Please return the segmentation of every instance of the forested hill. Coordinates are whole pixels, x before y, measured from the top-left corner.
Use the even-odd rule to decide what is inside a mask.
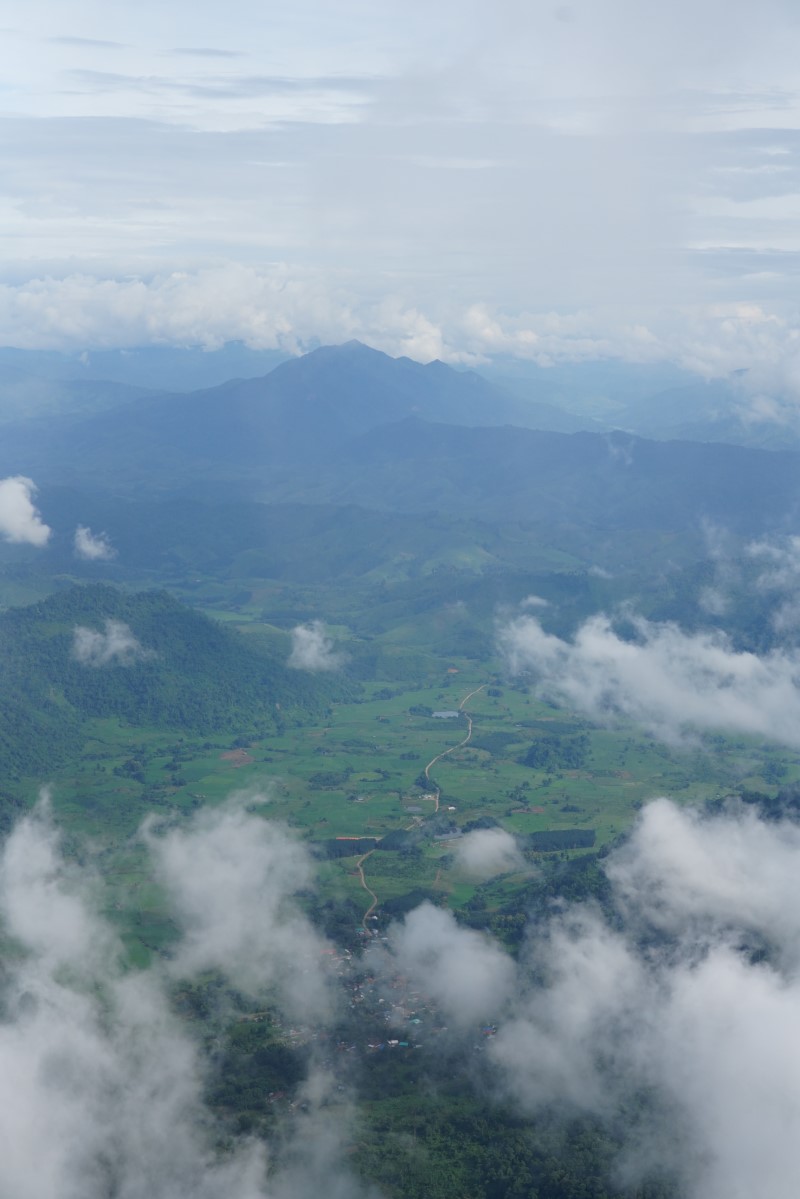
[[[536,518],[552,523],[602,527],[680,530],[710,519],[731,530],[755,534],[792,522],[800,509],[800,454],[711,443],[651,441],[624,433],[562,433],[509,427],[473,428],[431,423],[414,418],[372,430],[341,447],[326,463],[284,485],[280,499],[290,501],[299,490],[306,502],[358,503],[365,507],[410,512],[433,510],[502,521]]]
[[[333,699],[352,686],[343,681],[288,669],[275,655],[161,592],[128,594],[106,585],[93,585],[66,589],[33,606],[8,610],[0,616],[0,652],[5,666],[0,686],[0,776],[7,780],[24,775],[42,775],[81,748],[87,718],[116,716],[133,725],[165,727],[198,732],[255,732],[319,716]],[[91,630],[76,643],[76,629]]]
[[[344,346],[325,347],[284,363],[262,378],[238,379],[187,394],[157,395],[76,420],[66,412],[62,419],[30,427],[23,421],[5,429],[0,452],[0,469],[31,474],[39,482],[89,482],[139,489],[145,481],[168,487],[188,484],[197,477],[236,480],[243,469],[282,471],[324,460],[335,448],[371,429],[415,415],[444,424],[483,426],[506,424],[571,431],[594,424],[534,399],[525,403],[474,373],[455,370],[438,361],[424,366],[405,358],[395,359],[355,342]]]

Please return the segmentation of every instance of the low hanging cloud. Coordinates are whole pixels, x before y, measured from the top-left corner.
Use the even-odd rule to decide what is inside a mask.
[[[76,556],[86,561],[108,561],[116,557],[116,551],[112,545],[107,534],[103,533],[94,534],[88,526],[78,525],[74,535],[74,548]]]
[[[126,623],[113,619],[106,619],[105,624],[105,631],[101,632],[84,626],[76,626],[73,631],[72,656],[83,665],[94,668],[98,668],[110,665],[132,666],[136,663],[154,657],[153,652],[142,646]]]
[[[0,480],[0,534],[7,542],[29,544],[41,549],[47,544],[52,531],[43,521],[33,502],[37,489],[33,481],[25,476],[14,476]]]
[[[517,617],[500,628],[497,639],[511,673],[531,673],[537,693],[580,711],[601,724],[623,717],[636,722],[664,741],[678,742],[694,731],[723,730],[764,735],[792,746],[800,746],[800,650],[776,648],[765,655],[736,651],[727,637],[719,632],[685,633],[674,623],[653,623],[641,618],[632,618],[636,640],[624,640],[615,630],[609,617],[601,614],[589,618],[568,642],[546,632],[532,616]]]
[[[655,1089],[656,1121],[637,1130],[627,1153],[627,1170],[635,1172],[653,1163],[674,1171],[695,1199],[728,1199],[755,1194],[787,1199],[796,1193],[796,1162],[792,1147],[800,1133],[800,1043],[795,1035],[800,1012],[798,949],[800,942],[800,829],[793,823],[764,824],[753,811],[734,811],[708,819],[661,799],[648,807],[628,845],[611,859],[609,872],[623,917],[622,931],[610,929],[597,914],[574,911],[553,923],[549,938],[532,950],[532,966],[545,981],[522,998],[516,1019],[501,1030],[493,1047],[495,1059],[514,1094],[530,1110],[557,1097],[577,1107],[608,1115],[616,1102],[638,1089]],[[652,930],[670,934],[660,948]]]
[[[486,1049],[496,1086],[524,1115],[540,1112],[589,1113],[612,1128],[623,1147],[615,1166],[618,1183],[636,1186],[652,1174],[673,1176],[686,1199],[746,1199],[755,1194],[791,1199],[796,1195],[796,1147],[800,1126],[800,828],[793,821],[763,822],[753,809],[737,806],[711,816],[680,808],[665,798],[648,805],[627,844],[609,857],[607,866],[615,911],[608,919],[590,905],[570,906],[536,927],[517,962],[439,909],[419,908],[392,937],[399,966],[434,998],[450,1023],[468,1029],[490,1009],[500,1028]]]
[[[459,841],[455,856],[455,865],[465,876],[477,881],[482,881],[501,874],[524,869],[526,864],[515,838],[502,828],[476,829],[467,834]]]
[[[800,536],[794,535],[779,541],[764,540],[747,545],[747,555],[763,565],[758,578],[758,586],[767,590],[780,590],[795,589],[800,581]]]
[[[770,616],[771,623],[777,634],[786,634],[800,629],[800,598],[798,594],[800,587],[800,536],[795,535],[776,541],[764,540],[752,543],[747,548],[747,555],[761,567],[756,582],[757,590],[775,597],[776,605]]]
[[[336,651],[333,641],[328,634],[323,622],[316,620],[304,625],[299,625],[291,630],[292,647],[288,660],[289,667],[314,672],[328,672],[340,669],[346,661],[346,655]]]
[[[265,803],[264,797],[234,799],[222,808],[202,811],[188,827],[172,830],[160,837],[152,827],[145,834],[159,876],[186,936],[172,962],[172,972],[182,977],[214,969],[236,979],[238,987],[256,997],[272,992],[286,1010],[304,1018],[319,1017],[329,1012],[330,996],[320,964],[326,943],[316,934],[294,897],[313,882],[313,867],[308,853],[287,831],[247,810],[255,802]]]
[[[454,1023],[464,1027],[474,1026],[478,1021],[494,1019],[507,1002],[513,989],[514,967],[508,955],[486,935],[459,926],[453,915],[426,902],[409,913],[402,924],[394,925],[389,936],[394,969],[418,982]]]
[[[45,812],[40,809],[14,829],[0,858],[0,910],[7,931],[25,952],[9,963],[5,995],[6,1007],[0,1031],[0,1095],[4,1116],[0,1138],[0,1194],[42,1199],[57,1195],[101,1199],[113,1193],[132,1199],[174,1199],[182,1194],[214,1199],[223,1194],[240,1199],[259,1199],[266,1195],[264,1150],[254,1142],[239,1144],[228,1157],[217,1157],[210,1134],[213,1124],[202,1100],[202,1067],[195,1046],[172,1013],[158,971],[123,972],[121,946],[94,912],[81,879],[70,873],[61,858],[57,836]]]
[[[190,970],[203,961],[223,971],[234,988],[248,983],[256,966],[265,977],[284,966],[265,963],[254,929],[260,919],[274,925],[284,915],[277,892],[286,884],[286,901],[308,878],[308,860],[286,835],[235,804],[197,819],[180,838],[145,833],[162,877],[169,885],[182,937],[167,970],[157,957],[147,969],[131,970],[116,934],[99,915],[99,882],[65,861],[46,799],[12,831],[0,854],[0,922],[21,952],[7,956],[3,978],[3,1018],[0,1024],[0,1194],[35,1199],[77,1195],[84,1199],[186,1199],[311,1199],[322,1191],[344,1199],[363,1193],[344,1161],[344,1149],[353,1137],[349,1112],[327,1074],[314,1068],[298,1092],[299,1110],[287,1119],[279,1146],[223,1129],[203,1098],[209,1064],[200,1041],[174,1013],[170,1000],[180,961]],[[231,882],[237,860],[249,879],[259,871],[269,893],[264,911],[255,906],[264,893]],[[289,914],[289,936],[309,940],[316,936],[297,908]],[[195,868],[212,894],[204,901],[187,876],[190,853],[198,854]],[[227,932],[238,948],[226,952],[221,944],[223,908],[229,920]],[[246,947],[238,922],[248,920],[252,939]],[[205,932],[213,943],[205,956],[197,948]],[[251,947],[256,953],[255,965],[244,960]]]

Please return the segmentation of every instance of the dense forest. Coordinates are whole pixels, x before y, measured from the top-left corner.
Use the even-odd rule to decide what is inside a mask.
[[[289,669],[269,643],[248,639],[180,603],[164,591],[130,594],[104,584],[67,587],[39,603],[0,613],[0,648],[5,666],[0,687],[0,768],[5,779],[45,773],[81,749],[84,720],[94,717],[115,717],[131,725],[149,725],[204,734],[215,732],[254,734],[321,715],[333,698],[353,693],[353,683]],[[76,641],[76,630],[84,630],[84,651]]]

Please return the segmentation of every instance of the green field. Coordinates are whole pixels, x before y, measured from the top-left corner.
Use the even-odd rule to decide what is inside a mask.
[[[704,803],[744,786],[770,792],[777,778],[789,783],[800,776],[798,756],[752,739],[716,737],[703,747],[669,748],[633,728],[600,729],[575,714],[538,701],[525,687],[503,680],[500,662],[433,655],[427,636],[414,647],[406,625],[383,636],[382,654],[414,651],[426,665],[422,681],[363,681],[358,701],[332,705],[324,722],[288,728],[256,740],[227,735],[203,737],[178,730],[135,728],[118,719],[94,719],[87,724],[88,738],[80,757],[49,780],[26,779],[21,786],[29,803],[43,781],[51,783],[55,811],[71,842],[90,844],[108,884],[108,911],[138,960],[163,947],[173,934],[136,839],[137,829],[149,812],[172,822],[204,805],[217,805],[236,790],[264,796],[265,812],[317,847],[339,838],[379,838],[402,829],[419,832],[413,852],[373,852],[362,862],[367,886],[377,895],[379,924],[426,895],[459,910],[474,901],[478,892],[491,911],[523,894],[531,876],[527,871],[479,887],[461,875],[454,859],[461,828],[477,820],[494,822],[524,839],[540,832],[566,830],[595,836],[592,848],[539,851],[523,839],[531,871],[543,854],[568,859],[604,848],[626,831],[645,801],[665,794],[687,803]],[[320,901],[352,902],[352,911],[364,913],[373,900],[362,885],[355,853],[319,863]],[[532,746],[572,745],[578,739],[581,765],[525,765],[523,760]],[[427,712],[458,709],[467,696],[466,709],[472,721],[471,742],[434,762],[428,783],[421,777],[427,764],[467,736],[467,716],[439,720]],[[272,625],[239,616],[235,625],[252,637],[283,636]]]

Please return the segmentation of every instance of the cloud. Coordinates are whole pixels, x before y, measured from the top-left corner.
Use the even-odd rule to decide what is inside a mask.
[[[141,645],[126,623],[112,619],[106,619],[104,633],[84,626],[76,626],[73,631],[72,655],[82,665],[97,668],[109,665],[129,666],[153,656],[153,651],[148,650]]]
[[[520,601],[520,608],[525,609],[532,609],[548,607],[550,602],[535,594],[531,594]]]
[[[74,548],[77,557],[90,561],[109,561],[117,555],[106,533],[93,534],[90,528],[86,526],[78,525],[74,535]]]
[[[47,811],[40,808],[12,831],[0,859],[0,909],[5,929],[24,952],[7,960],[4,1019],[0,1028],[0,1100],[4,1112],[0,1159],[0,1193],[40,1199],[56,1195],[101,1199],[111,1193],[135,1199],[170,1199],[187,1194],[206,1199],[224,1194],[236,1199],[263,1199],[266,1195],[264,1151],[254,1142],[233,1145],[231,1155],[217,1156],[213,1142],[213,1121],[202,1100],[203,1070],[193,1041],[173,1015],[157,971],[124,971],[122,947],[94,912],[84,884],[65,865]]]
[[[346,660],[346,655],[335,651],[333,642],[327,634],[324,624],[317,620],[305,625],[296,626],[291,632],[292,647],[288,661],[290,667],[314,672],[339,670]]]
[[[172,47],[170,52],[174,54],[196,57],[207,58],[234,59],[246,56],[244,51],[233,50],[207,47]]]
[[[716,632],[685,633],[673,623],[652,623],[640,617],[631,618],[636,640],[625,640],[614,630],[610,618],[601,614],[588,619],[569,642],[547,633],[533,616],[521,616],[500,627],[498,641],[511,673],[531,672],[537,692],[577,709],[599,723],[610,723],[621,717],[633,720],[664,741],[677,742],[694,731],[721,730],[757,734],[800,747],[800,651],[775,649],[764,655],[735,651],[726,635]]]
[[[800,853],[800,826],[787,822],[778,828],[759,819],[757,813],[749,809],[712,819],[691,810],[682,810],[665,798],[650,803],[627,843],[615,853],[607,871],[629,927],[640,921],[676,936],[690,936],[696,945],[715,940],[732,928],[771,942],[783,967],[793,974],[800,968],[800,925],[794,904],[800,902],[800,877],[796,874]]]
[[[46,798],[13,829],[0,852],[0,921],[16,952],[5,955],[0,1028],[0,1194],[37,1199],[59,1196],[105,1199],[112,1194],[131,1199],[313,1199],[323,1187],[335,1199],[349,1199],[363,1192],[343,1158],[353,1135],[352,1114],[329,1073],[314,1067],[297,1092],[298,1109],[284,1119],[280,1140],[269,1146],[254,1137],[237,1137],[206,1105],[204,1093],[211,1064],[200,1037],[177,1017],[170,1002],[179,960],[193,968],[204,929],[212,940],[206,959],[214,969],[228,970],[232,986],[246,985],[255,967],[241,953],[224,950],[221,918],[208,916],[214,902],[227,909],[227,933],[245,954],[254,949],[262,984],[265,976],[257,924],[262,917],[270,924],[283,916],[276,892],[286,882],[288,937],[299,938],[298,957],[314,934],[290,897],[308,875],[308,860],[283,832],[261,837],[267,823],[245,813],[241,801],[199,818],[180,838],[144,833],[160,874],[190,924],[168,968],[157,956],[148,968],[133,970],[116,935],[97,913],[103,901],[98,878],[65,860]],[[197,852],[197,872],[209,869],[210,900],[204,900],[186,875],[189,852]],[[259,854],[265,887],[249,890],[231,883],[237,860],[252,879]],[[252,931],[246,946],[237,921],[245,921]],[[250,905],[264,898],[268,891],[264,912]],[[294,1017],[310,1010],[307,1004],[291,1011]],[[286,965],[279,949],[278,971]]]
[[[707,551],[713,570],[712,582],[701,589],[698,598],[698,603],[703,610],[713,616],[723,616],[730,609],[731,593],[740,582],[740,574],[735,556],[736,550],[734,538],[723,528],[708,520],[703,520],[703,532]]]
[[[800,1011],[798,888],[800,875],[800,829],[791,823],[763,824],[752,811],[732,811],[706,819],[662,799],[647,807],[630,842],[610,859],[609,872],[623,920],[614,930],[595,912],[575,908],[552,920],[547,935],[532,942],[518,980],[516,1015],[499,1030],[490,1052],[506,1086],[527,1111],[559,1104],[601,1115],[628,1138],[623,1167],[632,1178],[653,1167],[674,1171],[690,1199],[727,1199],[759,1193],[788,1199],[795,1191],[794,1139],[800,1131],[800,1042],[795,1034]],[[631,1098],[649,1095],[641,1114],[651,1111],[631,1127]]]
[[[287,831],[251,812],[251,804],[266,801],[263,797],[234,799],[221,808],[201,811],[187,828],[174,829],[160,835],[152,826],[145,835],[157,872],[186,935],[170,967],[177,976],[187,976],[214,969],[222,971],[248,993],[261,997],[270,992],[294,1018],[318,1018],[329,1013],[330,997],[320,963],[325,943],[315,932],[294,897],[313,883],[313,868],[308,852]]]
[[[613,903],[608,918],[590,905],[568,905],[532,928],[517,962],[490,940],[460,926],[451,914],[425,904],[389,933],[394,965],[434,999],[447,1021],[468,1033],[487,1016],[499,1025],[486,1050],[496,1088],[523,1113],[591,1114],[610,1128],[623,1149],[615,1165],[616,1180],[634,1188],[652,1174],[676,1178],[679,1193],[691,1199],[728,1199],[764,1193],[772,1199],[790,1199],[796,1193],[796,1140],[800,1132],[800,1037],[800,824],[788,821],[763,822],[753,808],[740,806],[707,816],[660,798],[646,807],[629,840],[606,859]]]
[[[617,1041],[625,1036],[626,1025],[633,1029],[639,1026],[638,1006],[648,1001],[649,982],[637,957],[620,935],[609,929],[595,913],[578,909],[554,920],[530,949],[525,967],[516,981],[514,1016],[503,1024],[492,1047],[494,1060],[508,1084],[527,1108],[567,1105],[612,1116],[614,1103],[630,1084],[630,1065],[619,1058]],[[527,990],[526,971],[543,979],[542,985]]]
[[[778,594],[779,600],[770,618],[773,627],[778,634],[791,632],[800,628],[800,598],[797,593],[800,586],[800,536],[790,536],[780,541],[763,541],[751,543],[747,548],[747,555],[757,563],[764,564],[756,580],[756,586],[762,592]]]
[[[125,44],[120,42],[82,37],[63,35],[65,36],[53,36],[46,39],[48,42],[59,45],[70,46],[82,48],[97,48],[102,50],[115,49],[126,49]]]
[[[8,542],[30,544],[39,548],[43,547],[49,539],[51,532],[50,528],[44,524],[32,501],[37,489],[32,480],[23,476],[15,476],[0,480],[0,535]]]
[[[668,9],[613,0],[598,14],[585,4],[561,20],[558,7],[476,6],[389,4],[368,11],[356,0],[338,6],[336,23],[317,0],[273,21],[250,21],[244,4],[234,5],[222,34],[211,13],[188,12],[165,30],[151,11],[136,10],[108,30],[82,26],[30,48],[23,33],[4,77],[7,117],[0,133],[8,190],[6,273],[14,297],[1,307],[0,339],[9,344],[96,346],[155,342],[185,344],[187,324],[204,345],[221,337],[343,340],[358,335],[383,348],[407,341],[413,355],[459,360],[508,353],[536,360],[632,357],[637,361],[678,360],[716,378],[742,366],[753,370],[752,411],[777,412],[787,386],[800,395],[795,297],[799,245],[793,206],[800,176],[795,155],[797,35],[785,0],[770,0],[757,30],[744,0],[722,20],[715,0],[699,10],[682,0]],[[279,264],[253,273],[285,277],[285,292],[259,308],[249,287],[219,303],[207,275],[246,271],[255,262]],[[91,275],[104,263],[96,301],[76,282],[81,270]],[[112,43],[113,72],[80,75]],[[166,276],[185,298],[178,311],[160,301]],[[192,45],[169,46],[191,22]],[[56,30],[59,7],[46,0]],[[714,43],[713,63],[698,48]]]
[[[276,264],[257,268],[226,256],[215,226],[201,233],[215,254],[216,264],[175,270],[155,261],[146,273],[134,264],[98,279],[91,263],[83,274],[73,270],[0,283],[0,335],[4,343],[25,348],[91,349],[188,344],[214,349],[230,341],[241,341],[255,349],[280,349],[291,353],[355,338],[385,352],[424,361],[438,358],[453,364],[477,365],[499,355],[524,359],[546,368],[560,362],[587,362],[618,358],[642,364],[675,363],[706,378],[728,378],[735,369],[747,371],[735,381],[743,413],[767,394],[777,396],[794,420],[800,398],[800,328],[790,316],[779,316],[758,305],[726,304],[670,308],[579,306],[564,310],[502,308],[467,295],[462,300],[428,294],[424,289],[379,291],[369,277],[292,260],[287,246],[275,246]],[[283,143],[268,160],[262,148],[241,146],[225,165],[224,174],[238,177],[247,196],[253,188],[252,170],[293,173],[295,165]],[[96,220],[106,220],[114,203],[95,187],[87,203]],[[138,154],[145,154],[150,129],[129,130]],[[169,134],[170,152],[178,163],[185,159]],[[286,219],[283,209],[272,222],[276,231]],[[104,257],[115,261],[120,249],[114,244]],[[198,187],[193,173],[184,181],[187,190]],[[136,209],[139,220],[146,197],[139,198]],[[242,170],[242,159],[249,155],[250,172]]]
[[[514,978],[513,963],[506,953],[484,934],[459,926],[451,913],[425,902],[408,914],[403,923],[392,926],[390,933],[390,946],[393,956],[393,968],[414,980],[446,1013],[448,1017],[461,1027],[475,1026],[479,1021],[495,1019],[508,1000],[512,990]]]
[[[503,873],[525,869],[526,863],[514,837],[503,829],[492,828],[475,830],[467,834],[459,841],[455,857],[455,864],[458,869],[470,878],[482,881]]]
[[[759,542],[754,542],[747,546],[747,553],[753,559],[764,563],[764,567],[758,578],[758,585],[765,590],[782,590],[795,589],[800,581],[800,536],[791,536],[780,542],[763,540]]]

